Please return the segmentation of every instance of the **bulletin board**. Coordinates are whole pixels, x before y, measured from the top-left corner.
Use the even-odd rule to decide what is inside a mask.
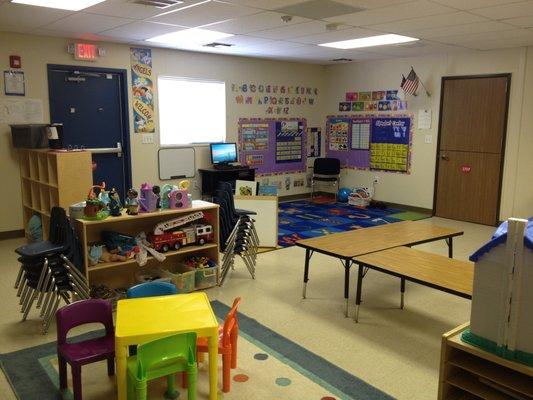
[[[334,116],[328,116],[326,124],[326,157],[339,158],[342,166],[347,168],[380,170],[404,173],[410,173],[410,167],[413,121],[412,116],[407,114],[383,115],[368,115]]]
[[[256,168],[256,175],[265,175],[281,173],[302,172],[306,171],[306,132],[307,124],[305,119],[239,119],[239,160],[241,164]]]

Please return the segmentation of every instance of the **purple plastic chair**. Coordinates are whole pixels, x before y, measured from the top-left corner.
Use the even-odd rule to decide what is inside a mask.
[[[67,389],[67,362],[71,366],[73,381],[74,400],[82,400],[81,367],[87,364],[107,359],[108,375],[114,375],[114,361],[115,353],[114,330],[111,305],[108,301],[100,299],[88,299],[72,303],[58,310],[56,314],[57,328],[57,349],[59,365],[60,390]],[[75,343],[67,343],[67,334],[72,328],[89,323],[103,323],[106,332],[104,336]]]

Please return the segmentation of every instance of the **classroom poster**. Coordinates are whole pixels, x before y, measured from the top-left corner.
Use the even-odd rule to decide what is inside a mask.
[[[341,118],[336,119],[331,119],[329,127],[329,150],[336,151],[348,151],[348,140],[349,124],[349,120]]]
[[[300,162],[302,159],[302,149],[303,127],[298,120],[289,120],[283,121],[276,122],[276,163],[285,163]]]
[[[312,127],[307,129],[307,157],[313,158],[314,157],[320,157],[321,153],[321,127]]]
[[[151,133],[155,132],[153,95],[152,64],[151,49],[143,48],[130,48],[132,83],[132,96],[134,120],[134,133]]]
[[[371,134],[371,151],[370,168],[383,170],[408,172],[409,163],[409,151],[411,122],[411,118],[400,118],[378,117],[372,119]]]
[[[241,126],[242,132],[242,141],[243,149],[247,151],[264,150],[268,150],[269,140],[269,128],[268,124],[260,123],[255,124],[244,124]]]
[[[368,150],[370,147],[370,127],[372,122],[370,118],[355,118],[352,120],[351,143],[350,149],[355,150]]]

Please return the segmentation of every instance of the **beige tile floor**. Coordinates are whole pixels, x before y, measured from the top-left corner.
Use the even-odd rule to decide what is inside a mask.
[[[394,397],[401,399],[436,399],[441,334],[469,320],[470,304],[468,300],[415,284],[407,283],[405,310],[399,310],[399,279],[370,271],[365,279],[363,289],[363,301],[358,324],[343,316],[343,269],[339,261],[319,254],[313,255],[306,301],[301,298],[304,250],[296,247],[292,247],[258,255],[257,279],[251,280],[242,263],[238,263],[223,288],[213,288],[208,291],[209,297],[230,304],[235,296],[243,297],[240,310],[247,315]],[[18,269],[13,249],[21,244],[22,240],[0,241],[0,302],[3,316],[0,320],[0,354],[52,341],[55,337],[55,326],[46,337],[39,334],[39,321],[35,312],[30,313],[29,321],[20,322],[19,308],[13,285]],[[456,258],[466,260],[470,254],[489,239],[495,228],[437,218],[432,218],[423,222],[462,229],[466,234],[454,240]],[[4,376],[0,373],[0,399],[10,400],[15,398]],[[431,252],[447,255],[447,248],[444,241],[417,246]],[[230,399],[250,399],[249,395],[240,395],[237,388],[223,398]],[[351,301],[352,314],[356,274],[352,272]],[[257,395],[256,399],[270,399]]]

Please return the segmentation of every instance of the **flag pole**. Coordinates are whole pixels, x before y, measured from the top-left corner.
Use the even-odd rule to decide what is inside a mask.
[[[425,91],[427,96],[430,97],[431,97],[431,94],[430,93],[425,86],[420,78],[419,79],[419,83],[421,84]],[[411,66],[412,71],[418,76],[414,70],[415,69]]]

